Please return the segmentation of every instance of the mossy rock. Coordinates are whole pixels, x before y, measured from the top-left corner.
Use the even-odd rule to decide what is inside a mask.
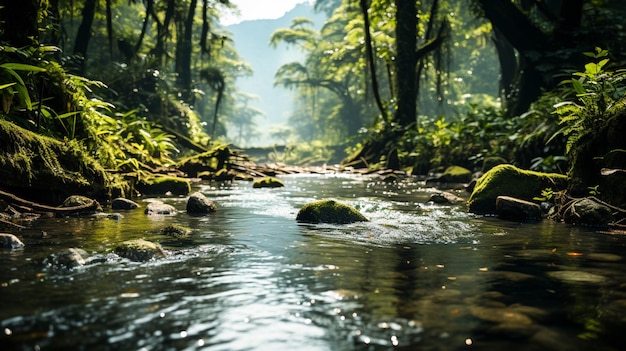
[[[192,229],[180,225],[174,224],[161,229],[160,233],[163,235],[169,236],[175,238],[185,238],[189,237],[189,236],[192,231]]]
[[[265,178],[258,179],[253,182],[253,188],[271,188],[284,187],[284,183],[280,180],[274,177],[263,177]]]
[[[103,210],[101,206],[97,201],[85,196],[79,195],[71,195],[65,199],[61,206],[61,207],[66,208],[80,207],[84,211],[100,212]]]
[[[115,253],[122,257],[126,258],[132,261],[144,262],[156,258],[161,258],[165,257],[165,253],[159,244],[154,243],[143,239],[136,239],[123,242],[115,248]]]
[[[160,176],[155,176],[142,180],[136,184],[136,189],[143,194],[154,195],[162,195],[168,193],[175,195],[188,195],[191,190],[190,182],[186,179],[172,176],[168,176],[158,175]]]
[[[26,130],[8,121],[0,120],[0,185],[3,189],[30,200],[47,203],[58,203],[70,195],[79,194],[98,199],[106,199],[119,196],[124,196],[130,193],[130,186],[121,176],[108,173],[89,153],[78,141],[72,140],[64,142]]]
[[[440,177],[440,181],[448,183],[466,183],[471,181],[472,173],[471,171],[463,167],[459,166],[449,166]]]
[[[320,223],[345,224],[357,222],[368,221],[358,210],[348,205],[332,200],[319,200],[305,205],[300,209],[295,220],[302,223]]]
[[[548,188],[552,188],[555,192],[567,188],[567,176],[555,173],[546,173],[524,170],[509,164],[502,164],[494,167],[477,180],[476,185],[468,201],[469,211],[473,213],[482,214],[496,214],[496,200],[498,196],[509,196],[528,201],[532,201],[534,197],[539,196],[542,190]]]

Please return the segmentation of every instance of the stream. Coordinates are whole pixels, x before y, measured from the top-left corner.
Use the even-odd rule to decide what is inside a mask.
[[[121,212],[120,219],[66,218],[41,219],[15,233],[27,246],[17,250],[0,249],[0,350],[467,350],[621,350],[626,342],[626,237],[548,221],[521,223],[468,214],[464,205],[436,205],[426,201],[436,189],[409,179],[390,184],[371,175],[284,175],[284,188],[254,189],[248,181],[221,185],[205,183],[194,184],[194,191],[200,191],[217,204],[218,212],[199,217],[185,214],[186,197],[163,197],[158,199],[181,210],[174,216],[146,216],[142,209]],[[302,204],[331,197],[355,207],[371,221],[347,225],[303,225],[294,220]],[[161,243],[168,257],[141,263],[121,258],[112,252],[118,243],[138,237]],[[86,265],[70,269],[54,264],[54,256],[66,248],[81,248],[87,252]],[[160,234],[160,229],[173,224],[191,228],[189,237],[175,238]],[[138,199],[141,206],[154,199]]]

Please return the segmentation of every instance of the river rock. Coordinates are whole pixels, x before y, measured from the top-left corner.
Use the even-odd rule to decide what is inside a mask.
[[[179,225],[173,224],[161,229],[160,233],[163,235],[169,236],[171,237],[180,239],[181,238],[187,238],[192,231],[190,228],[184,227]]]
[[[473,213],[482,214],[496,214],[496,200],[498,196],[508,196],[528,201],[541,194],[541,190],[551,188],[555,191],[559,191],[567,188],[567,176],[555,173],[546,173],[524,170],[508,164],[503,164],[494,167],[477,180],[476,185],[468,201],[469,211]]]
[[[425,182],[428,184],[433,183],[467,183],[471,181],[472,176],[472,172],[464,167],[458,166],[451,166],[446,168],[444,172],[439,176],[434,178],[429,179]]]
[[[186,179],[173,176],[168,176],[160,175],[144,179],[137,183],[135,188],[140,192],[144,194],[159,195],[167,194],[169,193],[175,195],[186,195],[190,193],[191,189],[190,182]]]
[[[176,214],[176,210],[172,205],[166,204],[160,201],[155,201],[148,203],[148,204],[145,209],[145,214],[150,215],[171,215]]]
[[[555,279],[570,283],[581,283],[598,284],[603,283],[607,280],[606,277],[591,273],[582,271],[553,271],[546,274]]]
[[[351,206],[332,200],[318,200],[304,205],[299,211],[296,218],[297,222],[308,223],[321,223],[344,224],[352,223],[362,221],[369,221],[361,213]]]
[[[274,177],[263,177],[265,178],[258,179],[253,182],[253,188],[271,188],[284,187],[284,183],[280,180]]]
[[[483,306],[472,306],[470,309],[471,314],[475,317],[481,320],[501,324],[530,325],[534,323],[531,318],[524,314],[509,308],[481,307]]]
[[[125,241],[115,248],[115,253],[121,257],[126,258],[132,261],[142,262],[150,260],[154,258],[162,258],[166,256],[160,245],[143,239],[137,239],[133,240]]]
[[[81,249],[75,248],[69,248],[48,257],[47,263],[55,267],[62,268],[72,269],[80,266],[84,266],[86,262],[84,258],[87,256],[87,252]]]
[[[523,220],[538,220],[542,218],[542,211],[540,206],[532,202],[523,200],[508,196],[498,196],[496,199],[496,212],[499,217],[504,219]]]
[[[0,248],[14,249],[18,249],[23,247],[25,246],[23,242],[18,238],[15,235],[6,233],[0,233]]]
[[[138,208],[139,206],[137,203],[131,200],[124,198],[117,198],[111,201],[111,208],[114,210],[130,210]]]
[[[186,209],[187,213],[196,215],[199,214],[206,214],[218,211],[215,203],[207,198],[205,195],[199,192],[194,192],[189,198],[187,202]]]
[[[563,215],[563,219],[566,223],[570,223],[578,225],[604,227],[608,226],[608,223],[612,222],[614,218],[610,208],[594,200],[594,198],[582,198],[584,199],[575,200],[565,211]]]
[[[102,207],[97,201],[85,196],[79,195],[72,195],[67,197],[64,201],[60,207],[66,208],[75,207],[85,207],[78,212],[91,212],[89,213],[98,212],[102,212]]]
[[[439,192],[431,194],[431,195],[428,201],[431,202],[438,204],[457,204],[465,202],[466,201],[462,198],[457,196],[452,193],[448,192]]]

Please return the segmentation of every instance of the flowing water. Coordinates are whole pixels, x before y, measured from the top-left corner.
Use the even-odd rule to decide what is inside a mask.
[[[0,350],[464,350],[615,350],[624,349],[626,320],[626,238],[551,222],[521,223],[471,216],[464,207],[427,204],[427,199],[434,190],[419,182],[386,183],[365,176],[345,175],[300,175],[284,177],[284,189],[252,189],[251,183],[237,182],[219,187],[199,183],[195,188],[217,203],[219,212],[196,218],[185,213],[186,198],[166,197],[161,199],[182,211],[174,216],[147,216],[140,210],[124,212],[121,219],[66,218],[41,220],[16,233],[26,244],[22,250],[0,250]],[[299,208],[307,202],[330,197],[358,208],[371,221],[349,225],[300,225],[294,220]],[[168,257],[141,263],[119,258],[112,249],[123,240],[142,238],[162,243]],[[86,265],[70,269],[55,264],[54,256],[70,247],[85,249],[88,254]],[[193,229],[189,237],[177,239],[159,234],[161,229],[174,223]]]

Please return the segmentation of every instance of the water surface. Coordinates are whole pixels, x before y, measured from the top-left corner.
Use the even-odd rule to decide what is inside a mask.
[[[521,223],[471,216],[463,206],[434,205],[426,202],[433,189],[411,180],[388,184],[372,177],[349,175],[297,175],[283,177],[286,187],[277,189],[254,189],[246,181],[223,185],[199,184],[194,187],[218,204],[218,212],[198,218],[185,214],[186,197],[166,197],[159,199],[180,209],[178,215],[149,217],[140,210],[125,212],[120,220],[73,218],[40,220],[16,234],[27,244],[23,250],[0,251],[0,349],[5,350],[350,350],[620,350],[626,340],[626,274],[624,270],[625,239],[620,236],[549,222]],[[371,221],[349,225],[300,225],[295,220],[298,209],[307,202],[330,197],[357,207]],[[141,263],[124,260],[112,252],[121,241],[136,238],[158,241],[168,253],[167,258]],[[72,246],[88,252],[86,266],[68,269],[54,264],[53,256]],[[160,235],[160,230],[173,223],[193,229],[189,237],[180,239]]]

